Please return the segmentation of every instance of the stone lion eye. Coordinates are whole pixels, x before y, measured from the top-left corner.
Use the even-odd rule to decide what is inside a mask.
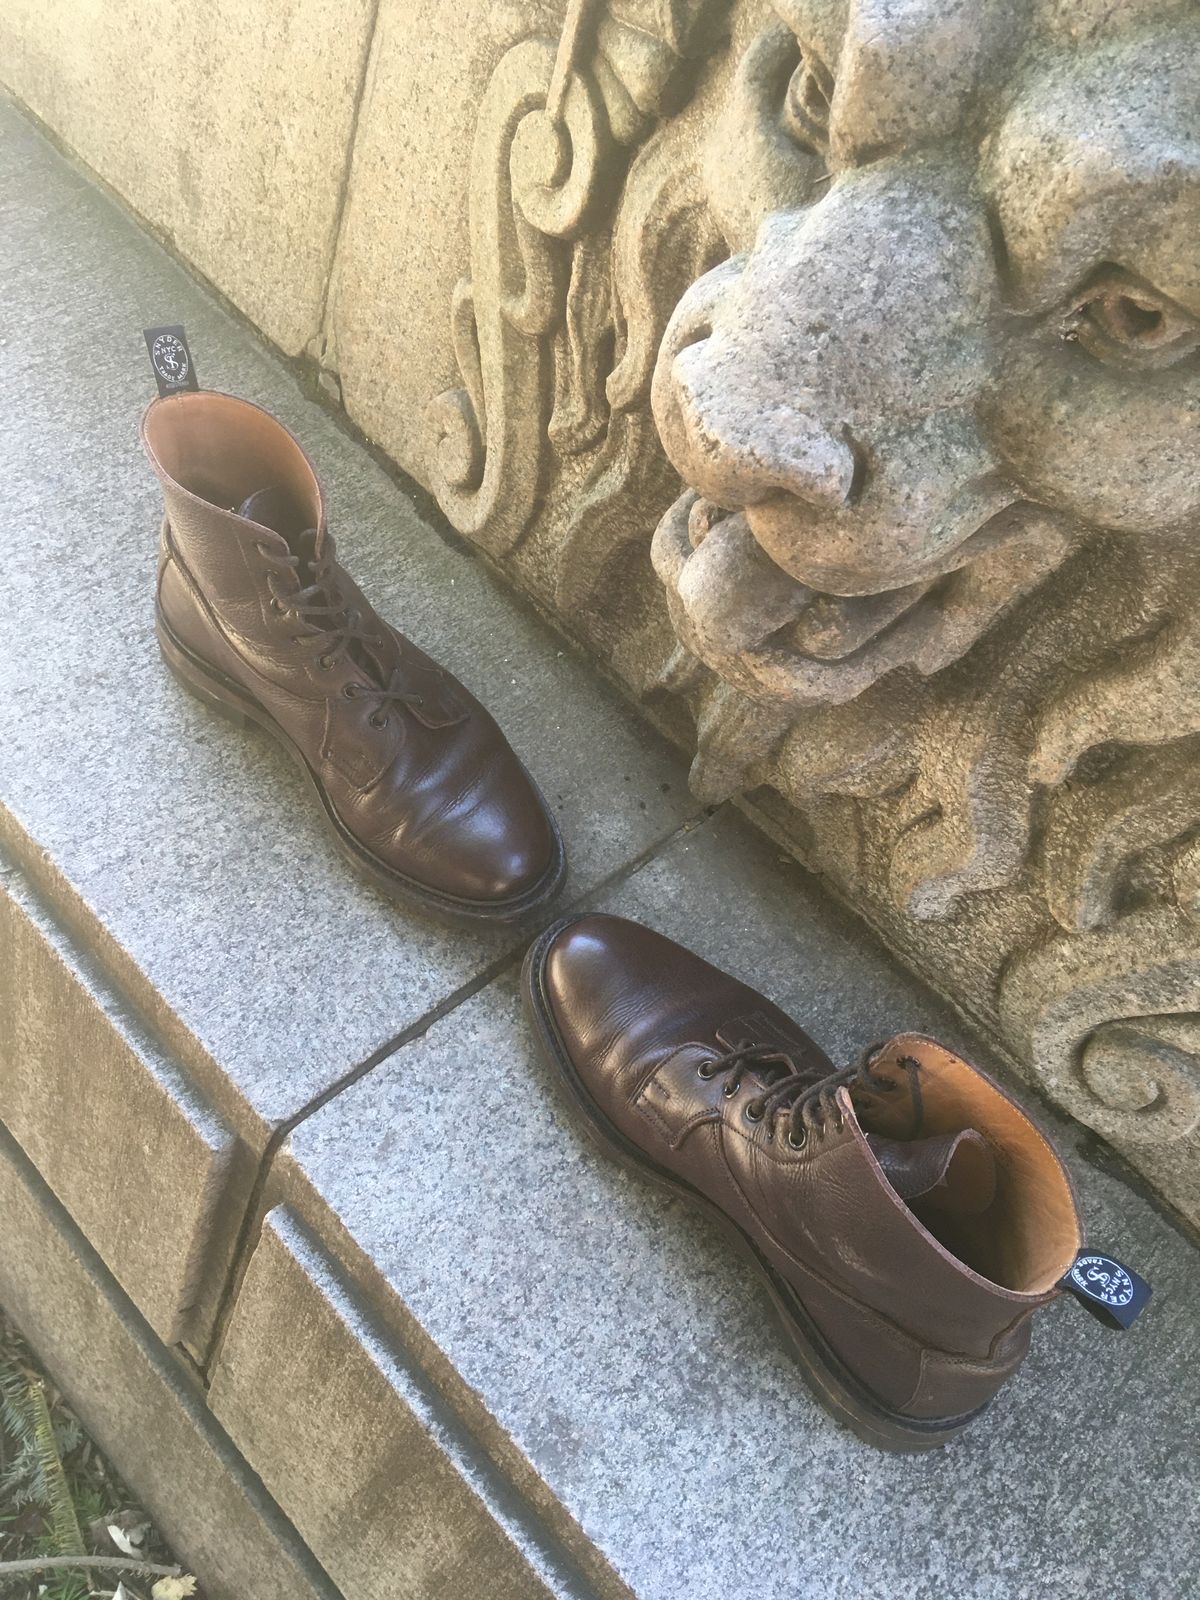
[[[1200,322],[1157,291],[1118,271],[1102,273],[1074,302],[1063,332],[1065,337],[1079,342],[1099,359],[1149,367],[1172,365],[1200,349]]]
[[[804,146],[823,152],[828,149],[830,106],[833,90],[833,77],[822,61],[811,52],[802,48],[799,60],[788,83],[784,101],[783,120],[788,133]]]

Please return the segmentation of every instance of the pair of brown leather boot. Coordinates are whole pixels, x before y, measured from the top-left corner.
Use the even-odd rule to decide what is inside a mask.
[[[1080,1226],[1069,1178],[1054,1149],[1012,1099],[991,1080],[930,1038],[901,1035],[841,1072],[787,1015],[759,994],[646,928],[593,914],[548,929],[529,952],[524,983],[534,1028],[588,1129],[606,1149],[722,1219],[762,1271],[816,1395],[867,1441],[889,1449],[923,1449],[952,1437],[977,1416],[1026,1355],[1033,1312],[1052,1298],[1080,1249]],[[487,712],[456,680],[382,620],[337,561],[317,473],[292,435],[258,406],[218,393],[192,390],[164,395],[147,409],[142,434],[165,494],[156,624],[165,661],[190,690],[225,713],[267,729],[301,764],[343,852],[386,891],[454,919],[506,921],[528,915],[555,894],[565,870],[561,838],[535,786]]]

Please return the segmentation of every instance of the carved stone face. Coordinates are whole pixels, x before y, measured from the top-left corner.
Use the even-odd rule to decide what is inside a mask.
[[[897,665],[932,673],[962,654],[999,614],[1053,572],[1085,532],[1100,527],[1143,540],[1183,538],[1200,523],[1200,17],[1165,0],[848,0],[777,0],[778,21],[747,49],[705,159],[707,197],[734,254],[682,297],[662,343],[654,383],[654,411],[666,451],[690,488],[659,525],[653,552],[682,642],[728,680],[755,697],[798,705],[849,700]]]

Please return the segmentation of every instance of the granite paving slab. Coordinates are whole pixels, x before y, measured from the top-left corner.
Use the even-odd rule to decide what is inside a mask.
[[[228,1331],[210,1397],[216,1411],[320,1557],[331,1485],[309,1483],[274,1418],[288,1406],[314,1410],[332,1438],[353,1429],[361,1451],[353,1481],[385,1482],[385,1441],[412,1413],[406,1385],[431,1383],[522,1498],[549,1519],[601,1594],[636,1594],[640,1600],[1089,1600],[1176,1600],[1195,1592],[1200,1560],[1200,1476],[1194,1435],[1200,1397],[1200,1286],[1195,1249],[1121,1179],[1083,1159],[1081,1130],[1049,1115],[1073,1171],[1092,1241],[1126,1257],[1154,1283],[1152,1306],[1129,1334],[1108,1333],[1066,1299],[1041,1316],[1030,1360],[980,1423],[948,1448],[919,1458],[878,1454],[835,1425],[808,1397],[754,1275],[700,1216],[602,1158],[577,1130],[522,1021],[514,975],[507,973],[298,1127],[277,1160],[268,1200],[275,1204]],[[882,950],[737,819],[725,813],[674,843],[601,903],[684,939],[784,1003],[837,1058],[894,1029],[918,1026],[949,1036],[997,1071],[983,1041],[969,1039],[917,983],[899,976]],[[322,1379],[342,1358],[309,1334],[339,1273],[407,1376],[384,1400],[374,1391],[366,1433],[351,1398]],[[294,1217],[316,1242],[320,1264],[288,1242]],[[345,1323],[345,1360],[357,1359],[354,1328]],[[396,1552],[384,1543],[376,1554],[380,1572]]]
[[[520,603],[510,599],[476,561],[421,522],[408,495],[330,415],[305,396],[294,375],[7,104],[0,103],[0,484],[5,627],[0,633],[0,837],[58,920],[84,945],[246,1150],[260,1155],[272,1133],[408,1028],[494,968],[518,935],[448,931],[394,907],[352,875],[335,849],[294,766],[269,741],[231,728],[188,697],[161,667],[154,642],[152,602],[160,496],[137,440],[138,418],[154,392],[140,329],[178,320],[188,327],[202,383],[240,393],[274,411],[295,430],[324,473],[343,557],[381,608],[487,701],[538,778],[561,824],[572,865],[568,898],[621,869],[696,812],[677,761]],[[136,1209],[149,1189],[134,1162],[109,1189],[114,1218]],[[80,1098],[87,1065],[65,1054],[52,1063],[63,1100]]]

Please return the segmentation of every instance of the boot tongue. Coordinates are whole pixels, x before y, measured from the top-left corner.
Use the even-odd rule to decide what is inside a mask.
[[[927,1209],[962,1218],[980,1216],[992,1204],[996,1189],[995,1160],[988,1142],[973,1128],[956,1133],[904,1141],[867,1133],[867,1142],[892,1188],[906,1202],[918,1201],[921,1212]]]
[[[295,547],[295,542],[303,532],[303,518],[298,515],[291,498],[284,489],[275,484],[251,493],[236,509],[236,514],[278,533]]]
[[[293,555],[299,558],[298,578],[302,587],[313,580],[315,563],[319,554],[320,534],[310,526],[306,526],[303,516],[297,512],[294,503],[283,487],[272,485],[251,493],[236,509],[236,514],[267,528],[283,537],[287,542]]]

